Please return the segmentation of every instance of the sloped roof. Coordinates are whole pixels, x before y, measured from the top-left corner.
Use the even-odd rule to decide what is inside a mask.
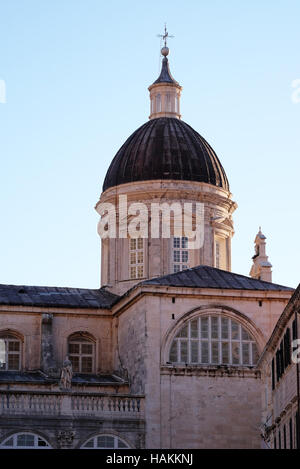
[[[199,288],[227,289],[248,290],[256,290],[279,291],[285,290],[292,291],[295,289],[288,287],[264,281],[241,275],[204,265],[201,265],[196,267],[171,274],[144,281],[142,284],[153,285],[171,286]]]
[[[164,57],[162,61],[162,67],[160,75],[158,78],[153,84],[162,83],[171,83],[176,85],[180,85],[179,84],[172,76],[170,71],[169,64],[167,57]]]
[[[46,307],[57,307],[80,308],[110,308],[118,299],[120,297],[102,288],[100,289],[85,289],[79,288],[57,287],[29,286],[5,285],[0,285],[0,305],[7,305],[37,306]]]

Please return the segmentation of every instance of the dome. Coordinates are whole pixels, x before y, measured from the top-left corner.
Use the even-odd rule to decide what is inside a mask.
[[[197,133],[193,128],[180,119],[167,117],[161,117],[150,120],[135,131],[126,141],[116,154],[107,172],[103,186],[103,192],[109,188],[131,182],[155,180],[179,180],[203,182],[229,190],[229,184],[224,170],[215,152],[202,136]]]

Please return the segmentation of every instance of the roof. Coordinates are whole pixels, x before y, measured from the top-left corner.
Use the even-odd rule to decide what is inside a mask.
[[[0,371],[0,383],[20,383],[37,384],[35,383],[44,384],[55,383],[59,381],[59,378],[48,377],[46,374],[40,371],[25,372],[19,371]],[[72,378],[72,384],[76,384],[78,385],[82,384],[87,385],[121,385],[126,383],[123,379],[114,375],[88,374],[74,374]]]
[[[275,291],[291,291],[295,290],[292,288],[276,284],[260,280],[227,271],[204,265],[201,265],[196,267],[168,275],[147,280],[140,284],[182,287],[201,288],[225,289],[248,290]]]
[[[58,287],[25,286],[7,285],[0,285],[0,305],[55,307],[101,309],[110,309],[121,297],[108,291],[103,288],[98,289],[90,289]],[[172,274],[143,281],[138,285],[154,285],[199,288],[230,289],[245,290],[278,291],[286,290],[291,292],[295,289],[289,287],[251,278],[205,265],[201,265],[196,267]]]
[[[179,180],[203,182],[229,190],[229,184],[224,170],[216,154],[206,140],[190,126],[179,118],[161,117],[150,120],[139,128],[130,136],[119,150],[111,163],[106,175],[103,186],[103,190],[126,183],[139,181],[158,180]]]
[[[31,384],[38,383],[51,382],[55,381],[53,379],[49,379],[45,374],[40,371],[25,372],[17,371],[1,371],[0,374],[0,383],[12,382],[25,383],[33,383]]]
[[[14,305],[29,306],[52,307],[83,308],[109,308],[118,300],[118,296],[107,291],[103,288],[97,289],[89,289],[61,287],[28,286],[6,285],[0,285],[0,305]]]
[[[162,61],[162,67],[161,72],[159,78],[152,84],[163,83],[171,83],[176,85],[180,85],[179,84],[172,76],[169,67],[168,59],[165,56]]]

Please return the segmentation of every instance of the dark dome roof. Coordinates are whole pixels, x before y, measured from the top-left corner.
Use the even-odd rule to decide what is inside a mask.
[[[229,190],[229,184],[224,170],[217,156],[206,140],[202,137],[186,123],[179,119],[162,117],[150,120],[139,128],[127,139],[114,158],[107,172],[103,186],[103,192],[111,187],[126,183],[137,181],[158,180],[181,180],[205,182]]]

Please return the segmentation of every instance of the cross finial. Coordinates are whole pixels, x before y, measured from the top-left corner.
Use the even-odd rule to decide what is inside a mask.
[[[158,35],[158,37],[162,38],[164,42],[164,47],[167,47],[167,39],[170,38],[174,38],[174,36],[173,35],[169,35],[168,31],[167,30],[166,24],[165,22],[164,33],[163,35]]]

